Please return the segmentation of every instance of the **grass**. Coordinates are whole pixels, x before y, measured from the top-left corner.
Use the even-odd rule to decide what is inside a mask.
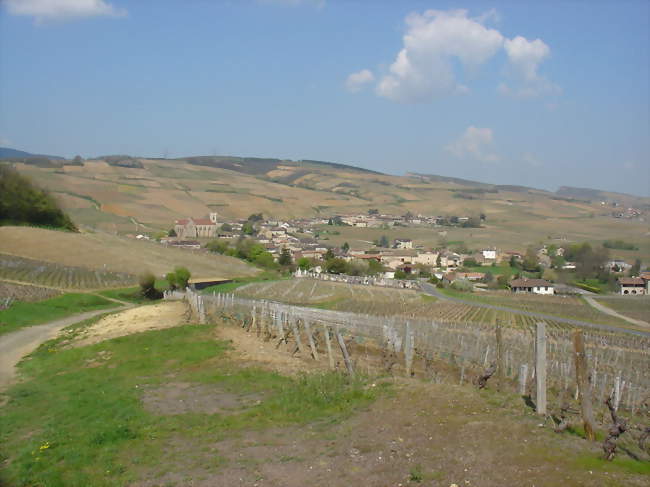
[[[22,327],[36,325],[63,318],[78,313],[115,307],[117,304],[95,295],[78,293],[69,293],[63,295],[37,302],[14,302],[8,309],[0,311],[0,335],[13,331]]]
[[[290,278],[281,276],[278,272],[272,271],[266,271],[254,277],[250,277],[236,278],[230,282],[207,287],[200,291],[202,294],[223,293],[228,293],[232,292],[238,288],[251,283],[258,282],[276,281]]]
[[[212,325],[187,325],[174,328],[131,335],[80,348],[64,348],[61,338],[43,345],[18,367],[26,380],[8,390],[9,401],[0,412],[0,440],[3,446],[0,461],[0,484],[52,487],[67,486],[110,486],[131,484],[145,471],[163,471],[171,454],[174,462],[190,462],[220,439],[233,436],[239,431],[319,421],[337,422],[373,400],[381,390],[366,387],[363,378],[351,382],[344,376],[332,373],[286,377],[270,371],[239,366],[228,359],[229,343],[214,340]],[[151,413],[144,409],[141,400],[147,389],[170,381],[187,382],[217,387],[220,391],[239,394],[263,393],[263,401],[229,415],[193,413],[164,416]],[[81,365],[100,357],[109,357],[101,366],[86,367]],[[181,452],[170,452],[169,445],[180,441],[185,442]],[[218,453],[210,452],[215,468],[219,467]]]
[[[630,297],[620,297],[606,298],[598,297],[597,301],[603,305],[614,310],[623,315],[635,319],[646,321],[650,321],[650,298],[641,296],[632,296]]]
[[[151,300],[146,298],[141,295],[139,286],[131,287],[105,290],[98,292],[99,295],[110,298],[137,304],[143,304],[151,302]],[[168,281],[161,279],[155,280],[155,288],[161,291],[168,289],[169,285]]]

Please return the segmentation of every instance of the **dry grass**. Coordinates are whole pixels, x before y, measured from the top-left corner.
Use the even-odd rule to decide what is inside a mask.
[[[102,271],[122,272],[136,275],[148,270],[160,276],[178,266],[186,266],[195,277],[213,277],[230,278],[256,275],[257,270],[238,259],[196,251],[169,248],[156,243],[120,237],[103,233],[89,233],[79,234],[24,227],[0,227],[0,253],[11,254],[17,256],[69,266],[80,267]]]
[[[650,298],[646,297],[634,296],[635,297],[618,298],[620,297],[604,298],[598,298],[597,301],[623,315],[635,319],[650,322]]]

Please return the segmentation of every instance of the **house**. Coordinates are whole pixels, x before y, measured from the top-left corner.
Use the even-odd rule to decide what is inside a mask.
[[[615,272],[625,272],[629,270],[632,266],[632,265],[627,263],[623,260],[617,259],[615,259],[608,262],[607,261],[606,267],[608,267],[610,271]]]
[[[495,260],[496,262],[497,257],[497,253],[496,249],[485,249],[480,251],[482,255],[485,260]]]
[[[620,290],[622,295],[644,295],[648,293],[647,286],[647,280],[641,277],[622,277],[617,280],[620,286]]]
[[[516,279],[510,282],[510,287],[513,292],[518,293],[530,293],[548,295],[554,294],[554,285],[548,281],[541,279],[535,279],[519,278],[521,279]]]
[[[175,220],[174,230],[178,238],[182,239],[203,237],[214,238],[217,234],[218,227],[217,224],[217,213],[210,213],[209,218],[195,218],[191,217],[186,219]]]
[[[421,252],[413,259],[413,263],[417,264],[421,264],[429,266],[436,266],[437,260],[439,254],[434,252]]]
[[[394,242],[393,248],[400,249],[412,249],[413,247],[413,243],[411,239],[396,239]]]
[[[440,267],[457,267],[462,265],[463,261],[462,257],[458,254],[454,252],[447,251],[443,251],[440,255]]]
[[[417,251],[406,249],[404,250],[395,251],[391,253],[386,253],[382,254],[381,261],[382,263],[391,269],[396,270],[400,266],[404,264],[408,264],[412,263],[417,255]]]

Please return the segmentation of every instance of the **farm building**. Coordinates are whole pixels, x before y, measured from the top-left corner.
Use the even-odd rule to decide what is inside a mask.
[[[648,283],[649,281],[641,277],[622,277],[617,280],[620,286],[620,293],[623,295],[643,295],[648,294]]]
[[[174,230],[178,238],[192,238],[205,237],[212,238],[217,235],[217,213],[210,213],[209,218],[195,218],[191,217],[186,219],[182,219],[175,221]]]
[[[522,278],[520,279],[516,279],[510,282],[510,287],[513,292],[518,293],[531,293],[549,295],[554,294],[554,285],[548,281],[541,279],[532,279]]]
[[[411,239],[395,239],[394,243],[393,248],[400,249],[412,249],[413,247],[413,243]]]

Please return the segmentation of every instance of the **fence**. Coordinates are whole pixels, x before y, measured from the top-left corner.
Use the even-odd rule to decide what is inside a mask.
[[[528,394],[542,401],[547,389],[552,393],[562,392],[577,396],[572,329],[548,328],[542,323],[527,329],[500,326],[496,323],[461,323],[437,320],[431,321],[400,316],[384,317],[295,306],[277,302],[242,298],[231,294],[198,295],[188,289],[187,293],[166,293],[166,299],[187,299],[193,314],[202,323],[222,317],[234,318],[266,339],[293,344],[295,350],[312,357],[327,356],[331,364],[342,359],[348,369],[353,368],[355,359],[365,357],[366,363],[408,376],[420,376],[435,379],[434,363],[455,371],[461,382],[494,364],[499,364],[499,377],[523,394]],[[634,412],[648,402],[650,391],[650,338],[597,331],[584,331],[586,358],[591,375],[591,388],[598,401],[613,393],[615,403]],[[340,354],[333,339],[339,342]],[[345,354],[352,356],[349,364]],[[544,359],[540,362],[541,351]]]
[[[349,284],[355,284],[406,289],[414,289],[419,288],[419,282],[414,280],[387,279],[382,277],[362,276],[353,276],[342,274],[336,274],[320,273],[309,271],[303,271],[299,269],[294,273],[294,277],[300,278],[303,277],[324,281],[337,282],[341,282]]]

